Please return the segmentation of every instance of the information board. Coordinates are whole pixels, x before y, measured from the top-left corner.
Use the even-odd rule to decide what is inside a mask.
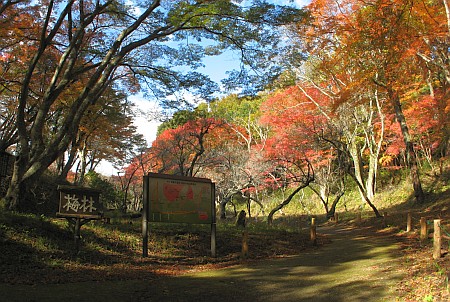
[[[144,194],[148,199],[147,203],[149,212],[148,221],[153,222],[183,223],[202,224],[211,224],[215,222],[214,191],[214,184],[208,179],[202,178],[184,177],[161,174],[149,173],[143,180],[147,182],[148,194]]]

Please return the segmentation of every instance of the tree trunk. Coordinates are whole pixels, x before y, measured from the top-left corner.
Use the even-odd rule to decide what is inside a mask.
[[[366,199],[366,191],[362,184],[364,184],[363,177],[361,158],[359,152],[358,146],[357,146],[355,140],[354,142],[354,138],[352,138],[352,139],[348,146],[350,155],[353,162],[354,177],[355,181],[362,185],[358,186],[361,198],[364,202]]]
[[[369,200],[373,201],[375,196],[376,181],[376,177],[378,166],[377,168],[378,155],[372,154],[370,154],[369,159],[369,164],[367,176],[365,185],[366,191],[367,196]]]
[[[400,101],[399,97],[397,93],[391,89],[389,89],[389,96],[392,103],[394,107],[396,118],[401,128],[402,133],[405,146],[406,159],[408,167],[410,170],[411,179],[413,184],[414,194],[417,202],[420,204],[424,202],[424,193],[421,184],[417,162],[416,156],[414,150],[414,146],[411,140],[408,126],[407,125],[405,117],[402,110]]]
[[[354,164],[354,173],[350,173],[350,174],[356,183],[358,187],[362,200],[370,206],[377,218],[383,217],[379,212],[369,196],[373,196],[373,194],[368,195],[368,191],[365,185],[368,185],[363,180],[361,165],[362,167],[361,160],[356,144],[353,141],[350,145],[350,155],[353,160]],[[373,187],[369,184],[369,190]]]
[[[325,211],[326,214],[327,212],[327,219],[328,217],[329,210],[328,203],[328,197],[326,193],[325,194],[326,189],[325,186],[321,185],[319,189],[319,191],[315,188],[312,186],[310,186],[310,189],[318,196],[324,207]]]
[[[26,164],[26,160],[20,155],[16,157],[13,168],[13,173],[11,179],[5,198],[5,205],[8,210],[14,211],[21,210],[26,210],[30,208],[24,202],[24,195],[26,188],[25,170]]]
[[[334,200],[333,201],[329,210],[326,215],[327,219],[333,218],[336,211],[336,207],[339,201],[344,194],[346,192],[342,191],[336,195]]]
[[[268,216],[268,224],[271,225],[272,225],[273,221],[273,217],[276,212],[280,210],[285,206],[289,204],[293,197],[304,188],[307,187],[312,180],[302,184],[293,191],[284,201],[273,209],[271,211]]]
[[[72,146],[70,150],[69,155],[66,162],[64,163],[59,176],[58,177],[58,181],[62,182],[66,180],[69,172],[70,170],[73,166],[75,161],[77,150],[75,144],[72,144]]]
[[[86,164],[87,150],[86,145],[84,141],[83,146],[79,151],[78,151],[80,163],[80,167],[78,183],[79,185],[83,185],[86,172],[87,162]]]
[[[221,199],[219,203],[219,216],[221,220],[225,220],[226,218],[226,206],[227,204],[230,200],[230,198],[225,197]]]

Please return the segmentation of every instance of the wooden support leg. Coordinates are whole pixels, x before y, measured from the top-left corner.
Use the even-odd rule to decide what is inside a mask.
[[[74,237],[75,247],[77,254],[79,251],[80,245],[81,233],[80,231],[82,223],[81,220],[81,218],[76,218],[74,232]]]

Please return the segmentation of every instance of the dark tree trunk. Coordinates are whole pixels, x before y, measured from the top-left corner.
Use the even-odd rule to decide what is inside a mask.
[[[65,181],[70,170],[73,166],[75,159],[77,151],[77,149],[73,144],[71,149],[67,161],[62,168],[62,169],[59,176],[58,177],[58,181],[62,182]]]
[[[381,215],[376,207],[369,198],[362,184],[359,182],[354,173],[350,173],[350,176],[353,178],[359,189],[362,192],[361,196],[362,195],[365,201],[371,208],[377,218],[382,218],[383,216]]]
[[[309,181],[308,183],[303,184],[296,188],[282,203],[278,205],[273,209],[271,211],[268,216],[268,224],[271,225],[272,225],[273,221],[273,217],[276,212],[280,210],[284,207],[289,204],[293,197],[301,190],[309,185]]]
[[[396,118],[401,128],[402,133],[405,146],[406,159],[409,170],[410,168],[410,173],[414,191],[416,202],[420,203],[420,204],[424,202],[424,193],[421,184],[417,162],[416,156],[414,150],[414,146],[411,140],[409,130],[406,121],[405,117],[402,110],[400,100],[398,94],[391,89],[390,88],[389,93],[390,98],[395,110]]]
[[[219,217],[221,220],[225,220],[226,218],[226,207],[227,203],[231,200],[231,198],[225,197],[221,199],[219,203]]]
[[[336,207],[339,201],[344,194],[344,191],[342,191],[338,193],[333,201],[333,202],[330,208],[327,212],[327,216],[326,214],[327,219],[334,217],[336,211]]]
[[[5,204],[6,208],[13,211],[18,210],[21,206],[22,196],[21,196],[24,191],[23,177],[25,172],[25,161],[20,155],[16,157],[13,168],[13,173],[11,179],[5,198]]]

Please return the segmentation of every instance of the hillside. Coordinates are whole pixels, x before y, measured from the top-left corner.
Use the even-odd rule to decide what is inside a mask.
[[[79,253],[74,250],[73,238],[65,220],[35,215],[0,211],[0,284],[63,284],[81,281],[130,280],[147,280],[169,275],[177,275],[192,271],[210,270],[242,263],[294,255],[329,244],[331,237],[319,235],[319,246],[313,246],[309,240],[308,217],[290,214],[288,206],[282,215],[277,215],[273,226],[269,227],[265,222],[250,222],[248,227],[249,237],[249,256],[244,261],[241,257],[242,230],[235,227],[233,221],[218,221],[218,258],[209,257],[209,226],[196,226],[151,224],[149,258],[141,258],[141,240],[140,219],[112,217],[110,225],[94,220],[81,228],[82,244]],[[448,284],[450,261],[447,238],[444,245],[443,258],[432,260],[432,241],[421,246],[419,238],[419,217],[426,217],[431,228],[433,219],[442,219],[442,228],[446,236],[450,236],[450,197],[449,178],[447,173],[438,177],[429,175],[423,178],[428,192],[426,204],[420,205],[413,204],[408,196],[408,180],[395,187],[387,188],[378,196],[384,203],[379,202],[381,211],[388,213],[385,226],[382,219],[376,219],[371,212],[363,212],[362,221],[357,222],[357,202],[338,205],[339,225],[352,227],[373,236],[391,236],[401,245],[404,272],[407,277],[397,285],[402,296],[412,301],[424,299],[428,301],[439,301],[448,295]],[[412,233],[405,233],[407,212],[411,212],[413,219]],[[323,217],[318,216],[320,223],[333,226],[334,222],[326,222]]]

